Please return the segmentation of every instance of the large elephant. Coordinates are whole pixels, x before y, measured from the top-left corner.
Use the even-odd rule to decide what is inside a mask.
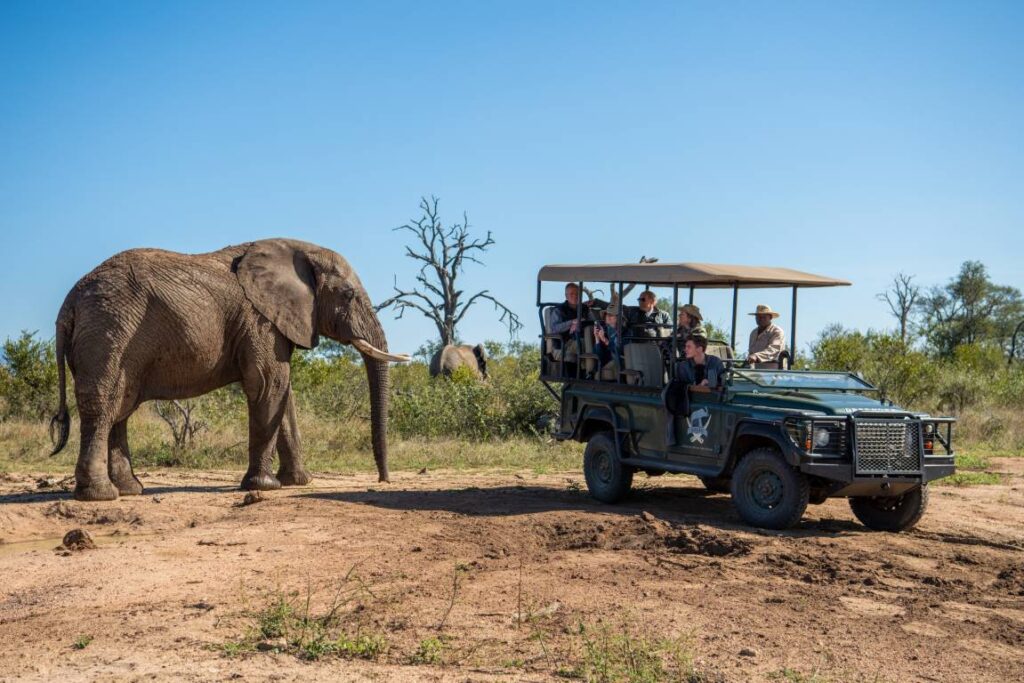
[[[473,347],[466,345],[445,345],[436,352],[431,359],[429,371],[432,378],[441,375],[450,376],[457,367],[468,367],[477,378],[487,378],[487,363],[486,352],[482,343]]]
[[[233,382],[240,382],[247,398],[249,422],[249,466],[241,484],[243,489],[264,490],[309,483],[310,477],[302,465],[289,363],[293,348],[315,348],[321,335],[352,345],[362,353],[370,391],[372,446],[380,481],[388,480],[386,431],[389,395],[389,362],[406,362],[409,356],[388,354],[384,333],[365,290],[353,269],[341,255],[313,244],[285,239],[269,239],[238,245],[205,254],[189,255],[153,249],[128,250],[111,257],[76,283],[64,301],[56,322],[56,350],[59,374],[60,407],[50,426],[57,429],[55,454],[66,444],[71,424],[66,401],[65,358],[72,373],[81,425],[81,447],[75,471],[77,499],[95,501],[140,494],[143,488],[131,469],[126,420],[143,401],[195,397]],[[281,459],[276,477],[271,471],[275,449]]]

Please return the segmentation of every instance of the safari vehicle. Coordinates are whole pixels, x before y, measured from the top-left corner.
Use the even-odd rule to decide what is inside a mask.
[[[800,288],[843,286],[851,283],[787,269],[686,263],[645,263],[610,265],[548,265],[539,270],[536,300],[542,329],[540,379],[561,405],[554,438],[586,442],[583,469],[591,496],[612,504],[629,492],[635,472],[642,471],[653,477],[671,472],[695,475],[712,491],[730,493],[740,517],[750,525],[774,529],[788,528],[800,520],[808,503],[819,504],[831,497],[848,497],[854,515],[871,530],[900,531],[914,526],[926,510],[929,482],[955,473],[951,417],[935,417],[899,408],[861,377],[850,373],[795,370],[797,293]],[[588,288],[609,287],[621,303],[624,284],[671,291],[672,321],[677,321],[681,289],[693,304],[695,289],[726,289],[732,292],[731,340],[709,339],[708,354],[720,357],[726,369],[722,388],[684,386],[675,376],[684,341],[674,333],[674,325],[660,325],[653,336],[626,336],[621,315],[616,326],[625,356],[601,366],[594,351],[592,327],[606,302],[583,303]],[[791,288],[792,302],[788,350],[779,357],[778,368],[754,368],[735,355],[738,290],[745,289]],[[574,334],[553,333],[556,308],[563,306],[562,320],[571,313],[562,301],[544,301],[544,283],[556,283],[560,299],[566,283],[576,283],[581,293]]]

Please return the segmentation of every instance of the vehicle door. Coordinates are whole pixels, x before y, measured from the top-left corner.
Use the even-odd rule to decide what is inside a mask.
[[[725,416],[720,392],[700,387],[690,387],[689,414],[675,416],[675,426],[676,446],[669,449],[669,459],[678,462],[711,467],[720,461],[726,431]]]

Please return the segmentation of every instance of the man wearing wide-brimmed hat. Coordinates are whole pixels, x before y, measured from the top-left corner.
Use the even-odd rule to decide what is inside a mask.
[[[757,327],[751,332],[748,350],[747,359],[751,366],[760,369],[779,369],[778,359],[785,346],[785,333],[781,328],[773,323],[774,319],[779,317],[779,313],[774,311],[767,305],[759,304],[751,315],[755,316]]]

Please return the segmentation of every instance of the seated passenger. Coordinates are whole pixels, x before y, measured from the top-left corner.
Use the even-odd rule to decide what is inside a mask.
[[[618,307],[613,303],[605,310],[602,321],[597,322],[594,326],[593,331],[595,342],[594,351],[598,356],[599,363],[602,368],[615,359],[619,367],[623,367],[622,350],[617,330],[618,312]]]
[[[579,286],[575,283],[568,283],[565,287],[565,301],[552,309],[551,326],[549,333],[561,335],[562,341],[562,353],[560,359],[565,365],[563,375],[574,376],[576,372],[576,363],[578,359],[579,347],[578,343],[580,322],[577,318],[580,297]],[[592,318],[591,305],[601,305],[605,303],[593,300],[582,303],[582,318],[584,325]]]
[[[779,356],[785,347],[785,334],[783,329],[771,322],[781,314],[773,311],[768,305],[759,304],[751,315],[755,316],[757,326],[751,333],[746,361],[753,367],[759,369],[779,369]]]
[[[631,337],[643,337],[654,339],[667,335],[671,322],[669,314],[657,308],[657,298],[654,292],[647,290],[640,294],[638,307],[623,307],[623,314],[627,329],[626,336]]]
[[[678,323],[676,331],[676,335],[680,341],[684,342],[694,329],[702,325],[702,315],[700,309],[696,305],[688,304],[680,307],[678,317]]]
[[[686,340],[684,347],[685,360],[677,365],[676,377],[686,385],[703,386],[716,389],[721,387],[724,379],[725,369],[724,363],[718,357],[706,354],[708,342],[706,337],[691,334]]]

